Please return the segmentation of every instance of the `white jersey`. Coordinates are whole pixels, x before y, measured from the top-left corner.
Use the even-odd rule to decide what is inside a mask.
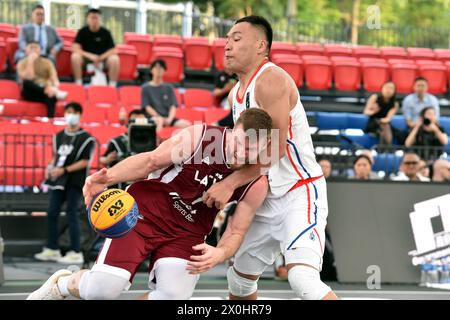
[[[321,176],[322,172],[320,165],[316,161],[309,126],[306,115],[298,94],[297,102],[294,108],[290,112],[289,126],[287,136],[286,152],[279,162],[270,168],[268,179],[270,187],[270,192],[269,197],[280,197],[284,195],[300,180],[304,180]],[[255,98],[255,86],[257,78],[269,67],[273,67],[280,68],[271,62],[266,62],[257,69],[250,80],[243,96],[238,97],[240,82],[237,83],[233,89],[232,96],[232,110],[234,123],[236,122],[242,112],[248,108],[259,108]]]

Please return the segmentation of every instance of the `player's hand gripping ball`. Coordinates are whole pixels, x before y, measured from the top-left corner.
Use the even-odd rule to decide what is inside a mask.
[[[89,222],[93,229],[100,235],[107,238],[118,238],[123,236],[130,232],[136,225],[139,214],[138,207],[134,198],[127,192],[120,189],[107,189],[96,196],[92,201],[88,209],[88,214]]]

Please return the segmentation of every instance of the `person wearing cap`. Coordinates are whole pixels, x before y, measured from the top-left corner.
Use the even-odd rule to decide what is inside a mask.
[[[182,128],[188,127],[191,123],[187,120],[183,119],[179,119],[175,117],[178,105],[173,86],[170,84],[164,83],[163,79],[164,73],[168,69],[164,60],[155,60],[150,67],[150,71],[152,75],[152,80],[142,86],[141,93],[142,103],[141,101],[142,108],[149,116],[154,118],[157,125],[157,130],[162,127],[171,126]]]

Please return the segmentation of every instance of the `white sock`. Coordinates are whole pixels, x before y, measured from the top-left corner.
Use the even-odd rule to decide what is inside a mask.
[[[76,84],[83,85],[83,83],[82,79],[76,79],[75,82]]]
[[[66,297],[69,296],[70,296],[70,292],[68,290],[68,283],[70,275],[68,276],[59,277],[57,283],[58,288],[61,294]]]
[[[109,86],[116,87],[117,83],[117,81],[109,81]]]

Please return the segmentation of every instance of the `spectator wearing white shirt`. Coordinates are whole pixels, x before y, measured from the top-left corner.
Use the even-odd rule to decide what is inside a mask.
[[[429,182],[430,180],[429,178],[425,177],[420,174],[420,158],[417,154],[412,152],[407,152],[404,156],[401,163],[400,168],[398,175],[391,178],[391,180],[396,181],[410,181]]]

